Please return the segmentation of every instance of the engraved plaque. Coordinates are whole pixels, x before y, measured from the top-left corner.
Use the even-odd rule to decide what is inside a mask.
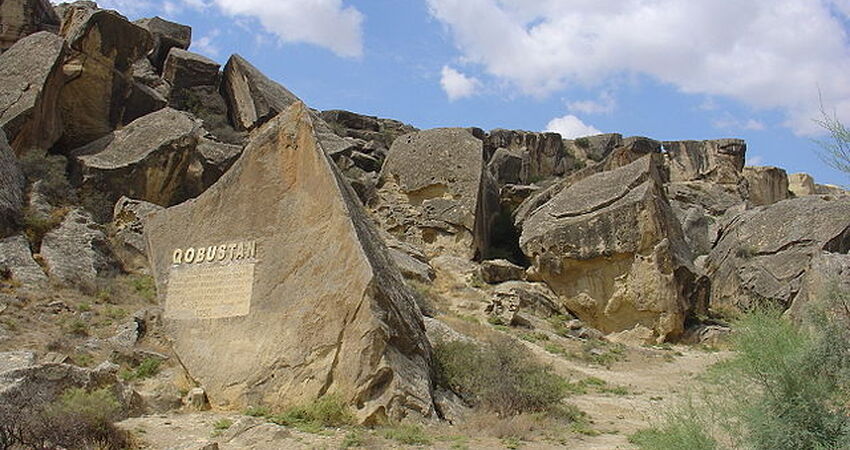
[[[204,265],[172,267],[166,292],[165,317],[180,320],[203,319],[215,319],[245,316],[249,314],[253,288],[254,270],[255,263],[244,263],[225,265]]]

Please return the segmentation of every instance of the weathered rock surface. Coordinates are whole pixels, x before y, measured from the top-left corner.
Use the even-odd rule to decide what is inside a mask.
[[[6,268],[14,279],[27,286],[32,287],[42,286],[46,284],[47,278],[40,266],[35,261],[31,253],[28,241],[23,235],[9,237],[0,241],[0,269]]]
[[[190,114],[167,108],[138,119],[126,127],[75,151],[74,179],[86,190],[100,192],[108,196],[110,208],[121,195],[165,206],[173,205],[187,198],[183,190],[186,180],[186,174],[196,149],[201,132],[201,126]]]
[[[235,162],[242,153],[243,147],[216,141],[208,136],[203,136],[199,140],[188,170],[188,176],[186,194],[190,197],[195,197],[213,185]]]
[[[588,177],[563,190],[531,215],[523,225],[520,247],[532,262],[534,271],[529,276],[544,281],[565,300],[565,305],[581,319],[606,333],[623,331],[641,325],[653,330],[657,339],[675,338],[683,332],[685,319],[691,312],[703,308],[708,294],[707,280],[697,275],[680,227],[662,190],[659,155],[651,155],[621,168]]]
[[[58,228],[46,234],[42,242],[40,253],[48,269],[48,273],[51,278],[64,284],[78,287],[89,292],[95,292],[98,278],[104,276],[114,275],[116,268],[106,236],[99,226],[94,222],[89,214],[75,208],[68,213]]]
[[[46,0],[7,0],[0,4],[0,53],[2,53],[19,40],[32,34],[43,31],[57,33],[60,25],[60,19],[56,14],[50,2]]]
[[[367,143],[361,151],[374,156],[374,150],[381,148],[385,150],[391,146],[395,139],[405,134],[420,131],[414,127],[396,120],[374,117],[341,110],[330,110],[321,112],[321,118],[344,137],[348,137],[360,139]],[[374,143],[379,145],[371,147],[368,143]]]
[[[156,90],[144,84],[134,81],[131,90],[125,104],[121,123],[126,125],[137,119],[166,107],[168,103],[167,99]]]
[[[490,301],[485,311],[492,315],[499,317],[507,324],[511,324],[517,321],[519,313],[524,311],[540,317],[546,318],[555,315],[569,315],[569,313],[557,296],[546,284],[521,281],[507,281],[496,286],[492,291]]]
[[[163,67],[171,49],[176,48],[184,50],[188,50],[191,44],[192,32],[192,28],[188,26],[165,20],[159,17],[139,19],[133,23],[147,30],[152,35],[154,43],[148,58],[155,67],[161,70]]]
[[[770,205],[790,197],[788,174],[782,169],[774,167],[745,167],[743,173],[748,185],[749,197],[750,202],[755,206],[763,206]]]
[[[54,34],[47,32],[40,32],[22,39],[9,50],[0,55],[0,130],[4,131],[8,140],[17,155],[32,149],[47,150],[58,140],[62,132],[62,122],[57,110],[57,103],[64,80],[62,72],[62,62],[66,52],[64,41]]]
[[[702,181],[668,183],[664,186],[674,212],[682,227],[686,240],[695,256],[708,254],[716,240],[723,217],[729,212],[742,211],[747,207],[739,185],[713,183]]]
[[[500,148],[495,151],[488,164],[488,169],[499,186],[522,184],[523,178],[528,179],[528,176],[523,177],[523,155],[516,151],[512,151],[504,148]]]
[[[804,173],[796,173],[794,174],[789,174],[788,177],[789,189],[795,196],[799,197],[817,194],[816,187],[813,177],[811,175]]]
[[[722,139],[718,140],[698,141],[678,141],[664,142],[664,147],[667,151],[670,174],[670,180],[674,182],[704,180],[724,184],[737,184],[740,180],[746,157],[746,143],[739,139]]]
[[[383,186],[379,189],[377,206],[373,208],[382,227],[401,239],[423,248],[442,249],[470,256],[482,254],[488,250],[492,221],[499,209],[497,186],[484,167],[482,141],[476,138],[465,128],[427,130],[402,136],[395,141],[381,174]]]
[[[214,61],[204,56],[175,47],[170,50],[166,59],[163,71],[163,79],[169,83],[174,90],[183,89],[200,86],[217,86],[219,79],[219,71],[220,65]]]
[[[147,244],[144,238],[144,218],[148,215],[163,209],[163,207],[144,201],[122,197],[115,203],[112,225],[114,232],[113,242],[114,240],[113,251],[125,270],[131,272],[139,271],[148,267],[148,261]]]
[[[1,129],[0,131],[0,238],[4,237],[11,233],[19,223],[21,213],[25,200],[26,180],[14,154],[12,150],[8,145]]]
[[[762,304],[787,308],[801,288],[801,282],[812,259],[822,251],[844,254],[850,252],[850,196],[836,197],[807,196],[744,212],[736,216],[722,226],[719,240],[706,261],[707,273],[712,281],[711,305],[715,307],[735,307],[743,309]]]
[[[320,146],[308,109],[300,102],[258,130],[242,156],[217,184],[194,200],[153,215],[146,224],[153,271],[165,302],[165,324],[184,367],[205,389],[213,406],[236,408],[262,404],[277,409],[333,393],[352,403],[361,422],[373,422],[386,417],[399,418],[409,414],[428,416],[433,414],[430,374],[430,350],[419,309],[364,211]],[[193,278],[216,282],[224,292],[200,291],[190,296],[180,285]],[[199,256],[200,250],[209,248],[213,258]],[[248,271],[248,278],[234,279],[235,273]]]
[[[520,171],[516,179],[511,178],[505,179],[505,184],[527,184],[534,180],[543,179],[562,175],[574,167],[576,159],[572,154],[568,152],[560,135],[556,133],[541,133],[498,129],[492,131],[486,136],[484,145],[490,156],[498,149],[505,149],[521,158]],[[507,161],[498,160],[501,166]]]
[[[840,307],[841,294],[845,296],[850,292],[850,254],[843,254],[823,252],[813,258],[808,269],[802,279],[800,285],[800,290],[794,298],[788,313],[797,320],[805,319],[807,314],[811,313],[810,307]]]
[[[107,388],[112,392],[120,407],[120,416],[125,417],[140,411],[140,401],[131,388],[117,378],[118,366],[105,363],[93,369],[88,369],[66,364],[49,363],[49,364],[28,365],[0,372],[0,408],[9,408],[7,414],[48,406],[61,396],[67,389],[78,388],[89,390]]]
[[[63,149],[71,150],[106,135],[118,125],[122,119],[125,100],[132,87],[132,64],[147,55],[154,42],[148,31],[132,23],[114,11],[71,7],[63,22],[62,31],[72,50],[70,58],[66,60],[64,70],[70,79],[62,90],[59,102],[65,127],[65,132],[60,142]]]
[[[261,125],[285,110],[299,99],[282,86],[268,78],[252,65],[239,55],[233,55],[225,65],[223,77],[223,90],[230,106],[231,121],[238,130],[249,130]]]
[[[435,273],[429,264],[421,261],[406,253],[396,249],[390,248],[388,251],[393,262],[397,266],[404,278],[424,283],[428,283],[434,279]]]
[[[525,269],[509,261],[500,259],[501,260],[488,260],[482,262],[479,273],[483,281],[490,284],[497,284],[514,280],[522,280],[525,275]]]
[[[603,161],[614,149],[621,146],[623,142],[623,136],[620,134],[611,133],[598,135],[589,136],[571,141],[574,147],[584,154],[586,158],[592,161],[599,162]]]

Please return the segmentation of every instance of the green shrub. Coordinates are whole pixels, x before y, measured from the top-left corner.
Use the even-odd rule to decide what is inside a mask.
[[[19,158],[20,165],[29,183],[40,181],[39,193],[45,196],[45,200],[50,204],[58,207],[76,203],[76,195],[66,174],[67,161],[64,157],[30,150]]]
[[[580,148],[587,149],[591,147],[591,143],[589,139],[587,138],[582,137],[575,140],[575,144]]]
[[[845,293],[829,295],[824,302],[813,305],[800,327],[783,318],[781,311],[760,309],[747,313],[736,323],[732,343],[736,353],[734,357],[713,367],[707,376],[708,386],[700,395],[698,401],[673,410],[659,426],[634,435],[632,440],[642,447],[655,449],[728,447],[760,449],[820,449],[845,448],[850,440],[850,335],[850,303]]]
[[[290,408],[280,414],[269,416],[269,420],[279,425],[286,426],[292,426],[305,431],[316,432],[323,428],[347,426],[353,424],[355,419],[353,414],[347,404],[336,395],[326,395],[311,403]]]
[[[132,370],[124,370],[118,375],[125,381],[141,380],[152,377],[159,373],[162,362],[159,358],[149,357],[143,360],[139,365],[139,366]]]
[[[244,415],[252,417],[267,417],[271,415],[271,411],[267,408],[262,406],[258,407],[250,406],[245,410]]]
[[[68,333],[78,336],[88,336],[89,332],[89,328],[88,324],[84,321],[80,319],[73,319],[68,323],[67,327]]]
[[[436,346],[434,352],[437,369],[437,383],[455,392],[470,405],[505,415],[510,415],[526,412],[543,412],[555,410],[567,394],[567,383],[560,377],[551,372],[551,368],[537,361],[523,348],[507,338],[498,338],[483,346],[465,342],[440,343]]]
[[[36,213],[28,207],[24,210],[23,223],[24,233],[34,250],[40,249],[41,244],[46,234],[58,227],[64,219],[68,211],[68,208],[59,208],[54,210],[46,217]]]
[[[140,296],[146,300],[153,303],[156,298],[156,288],[154,278],[148,275],[136,276],[131,279],[131,284],[135,292]]]
[[[33,416],[28,418],[18,417],[18,421],[28,421],[28,425],[18,433],[18,441],[23,447],[36,448],[86,448],[121,449],[130,447],[128,435],[114,426],[113,422],[120,412],[120,405],[110,391],[106,388],[89,392],[77,387],[66,391],[57,401],[38,412],[30,412]]]

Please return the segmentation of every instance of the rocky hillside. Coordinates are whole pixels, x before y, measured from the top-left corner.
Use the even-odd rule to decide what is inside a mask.
[[[567,140],[554,133],[466,128],[419,130],[402,122],[338,110],[317,111],[236,54],[224,66],[191,51],[192,28],[155,17],[133,22],[88,0],[54,6],[45,0],[5,0],[0,7],[0,355],[0,417],[43,414],[70,389],[109,390],[118,418],[211,408],[224,415],[247,410],[277,411],[333,397],[350,409],[353,423],[372,425],[390,422],[457,423],[482,402],[443,378],[446,342],[486,342],[494,336],[524,341],[527,355],[574,356],[586,363],[611,364],[622,354],[649,346],[708,344],[728,332],[724,317],[757,305],[772,305],[793,315],[835,282],[850,284],[850,194],[774,167],[745,167],[747,143],[737,139],[674,142],[609,134]],[[562,358],[555,365],[564,375],[572,364]]]

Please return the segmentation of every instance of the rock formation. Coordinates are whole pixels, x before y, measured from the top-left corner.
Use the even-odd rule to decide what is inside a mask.
[[[96,292],[98,279],[114,275],[117,270],[106,236],[100,226],[96,224],[88,213],[79,209],[74,209],[67,213],[59,227],[51,231],[44,237],[41,247],[41,255],[48,269],[49,276],[61,284],[77,287],[89,293]]]
[[[743,212],[735,216],[722,226],[718,242],[712,250],[706,263],[707,274],[712,278],[711,304],[716,307],[730,307],[745,309],[763,304],[784,309],[788,307],[801,288],[801,283],[812,259],[823,251],[831,253],[846,254],[850,251],[850,196],[834,197],[808,196],[779,202],[773,205]]]
[[[62,64],[66,53],[66,46],[61,38],[48,32],[40,32],[20,40],[11,48],[0,56],[0,127],[17,155],[33,149],[44,151],[48,149],[58,140],[62,133],[62,121],[57,109],[57,103],[63,84]]]
[[[583,320],[606,333],[612,333],[642,327],[653,330],[655,340],[674,338],[682,333],[685,318],[692,312],[705,308],[708,292],[706,280],[698,275],[691,263],[692,256],[663,191],[660,170],[660,155],[650,155],[621,168],[588,177],[566,188],[534,212],[523,224],[520,245],[533,264],[533,272],[529,277],[545,281],[563,300],[568,308]]]
[[[7,236],[19,224],[21,214],[25,199],[26,181],[13,152],[7,143],[2,130],[0,130],[0,238]]]
[[[297,103],[259,129],[239,160],[218,183],[194,200],[153,215],[146,225],[153,271],[164,299],[166,326],[185,369],[205,388],[213,405],[235,408],[261,404],[276,408],[302,403],[324,395],[335,394],[354,405],[359,421],[368,422],[408,415],[432,416],[430,349],[418,307],[355,196],[322,150],[310,113],[303,104]]]
[[[14,43],[23,38],[41,31],[57,33],[60,25],[60,18],[55,14],[52,4],[47,0],[8,0],[0,3],[0,53],[10,48]]]
[[[161,70],[163,67],[171,49],[176,48],[184,50],[188,50],[191,44],[192,35],[192,31],[191,27],[165,20],[159,17],[154,17],[134,21],[135,24],[147,30],[153,38],[154,42],[148,58],[154,67]]]
[[[741,172],[744,166],[747,146],[743,140],[735,139],[723,139],[719,140],[699,141],[672,141],[663,143],[667,153],[671,182],[703,180],[721,184],[737,184],[741,178]]]
[[[774,167],[745,167],[743,173],[744,177],[747,182],[750,202],[755,206],[764,206],[772,204],[790,197],[788,174],[782,169]]]

